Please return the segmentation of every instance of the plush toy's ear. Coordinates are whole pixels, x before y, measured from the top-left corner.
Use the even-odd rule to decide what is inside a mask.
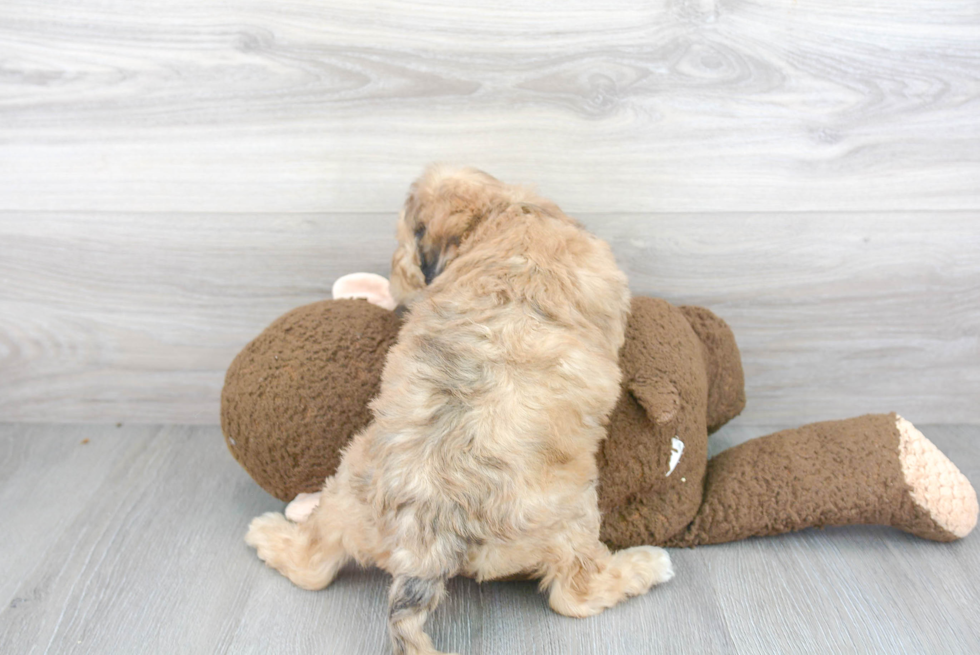
[[[675,386],[665,378],[649,378],[637,376],[627,383],[628,389],[647,413],[648,417],[656,424],[662,425],[668,423],[675,418],[680,408],[680,396]]]
[[[376,274],[368,273],[353,273],[341,277],[334,284],[332,290],[332,296],[334,300],[341,299],[352,299],[363,298],[376,305],[385,309],[394,310],[397,304],[390,291],[390,285],[388,279]]]

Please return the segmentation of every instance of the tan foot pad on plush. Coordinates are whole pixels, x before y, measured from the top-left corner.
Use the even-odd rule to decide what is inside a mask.
[[[899,416],[897,422],[900,438],[899,448],[902,471],[906,482],[910,487],[913,501],[930,514],[933,520],[943,528],[959,538],[966,536],[976,526],[978,511],[978,501],[976,493],[968,480],[947,457],[910,422]]]

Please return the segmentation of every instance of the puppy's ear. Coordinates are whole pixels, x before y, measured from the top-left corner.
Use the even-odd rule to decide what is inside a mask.
[[[431,284],[433,279],[445,266],[442,255],[444,238],[440,233],[440,228],[444,228],[441,219],[449,209],[445,206],[445,199],[439,196],[438,191],[433,189],[432,172],[427,172],[424,176],[415,182],[411,187],[402,212],[401,221],[411,234],[399,235],[399,243],[405,243],[408,251],[409,238],[414,240],[414,257],[413,262],[421,271],[424,285]],[[427,205],[423,208],[423,195],[427,197]],[[428,229],[431,224],[435,228],[430,234]]]
[[[463,243],[490,214],[507,206],[511,200],[506,185],[484,172],[470,168],[457,169],[438,164],[429,167],[411,186],[400,216],[397,236],[399,245],[393,257],[391,278],[393,295],[404,306],[410,305],[427,285],[431,283],[456,256]]]
[[[426,286],[425,278],[420,266],[418,255],[418,244],[412,228],[414,221],[406,220],[406,215],[408,208],[408,201],[402,213],[398,222],[397,233],[398,245],[392,257],[390,280],[390,292],[397,304],[403,307],[408,307],[417,299]]]

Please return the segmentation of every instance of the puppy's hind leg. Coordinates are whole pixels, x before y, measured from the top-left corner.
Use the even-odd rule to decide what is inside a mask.
[[[389,631],[395,655],[435,655],[440,652],[434,649],[430,638],[424,631],[424,624],[429,614],[434,610],[445,594],[445,578],[431,579],[403,576],[395,576],[389,592]]]
[[[302,523],[293,523],[277,512],[267,513],[252,520],[245,538],[246,543],[256,549],[258,557],[302,588],[310,590],[323,589],[331,583],[340,569],[350,558],[342,543],[343,529],[338,520],[330,515],[332,507],[325,492],[324,499],[310,518]]]
[[[597,614],[629,597],[646,593],[653,586],[671,579],[674,573],[668,554],[665,550],[651,546],[641,546],[610,553],[603,543],[597,540],[589,548],[579,550],[573,553],[567,551],[553,561],[546,564],[542,588],[549,588],[549,603],[556,612],[567,616],[584,617]]]

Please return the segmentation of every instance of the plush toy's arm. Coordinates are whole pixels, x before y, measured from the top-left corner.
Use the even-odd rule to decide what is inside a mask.
[[[674,419],[680,407],[680,397],[676,388],[666,377],[654,378],[636,376],[627,382],[627,387],[646,412],[649,418],[656,424],[664,425]]]
[[[818,423],[757,438],[720,453],[708,463],[703,503],[690,527],[667,542],[668,547],[719,543],[828,525],[887,524],[927,539],[947,542],[967,535],[976,524],[978,511],[977,495],[965,476],[909,422],[892,413]]]
[[[675,420],[683,404],[700,395],[705,385],[705,376],[702,346],[687,319],[678,309],[663,300],[643,297],[633,297],[631,315],[627,327],[625,342],[620,352],[620,364],[624,379],[624,385],[655,424],[663,425]]]

